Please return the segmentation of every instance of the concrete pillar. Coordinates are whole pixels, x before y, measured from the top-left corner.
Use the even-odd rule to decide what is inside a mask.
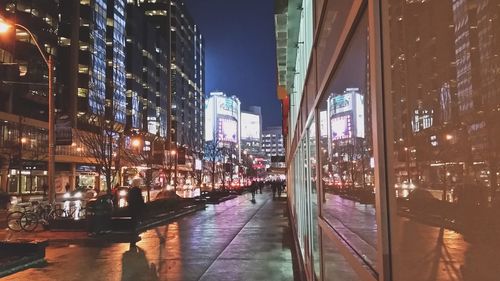
[[[3,191],[8,192],[8,172],[9,172],[7,168],[2,167],[0,171],[1,175],[0,190]]]
[[[71,163],[70,166],[70,177],[69,175],[70,190],[75,190],[76,188],[76,165],[75,163]]]

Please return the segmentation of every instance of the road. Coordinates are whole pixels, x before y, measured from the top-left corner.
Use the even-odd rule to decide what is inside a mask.
[[[255,204],[251,202],[249,193],[217,205],[209,205],[206,210],[184,217],[168,225],[156,228],[142,234],[136,248],[130,247],[128,243],[97,242],[51,243],[47,250],[47,265],[41,268],[32,268],[7,277],[4,280],[186,280],[294,280],[294,274],[291,250],[291,235],[286,214],[286,202],[282,200],[272,200],[270,193],[258,194]]]

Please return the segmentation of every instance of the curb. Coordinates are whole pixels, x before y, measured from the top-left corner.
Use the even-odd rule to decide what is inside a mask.
[[[19,260],[11,262],[14,264],[14,265],[5,269],[0,269],[0,278],[16,273],[29,268],[38,266],[46,264],[46,262],[45,258],[29,258],[23,257],[25,258],[20,258]]]
[[[18,240],[14,241],[0,241],[0,248],[5,251],[3,257],[4,262],[0,266],[0,278],[23,270],[32,267],[46,263],[45,262],[45,250],[48,245],[47,240],[35,240],[31,241],[25,240]]]
[[[233,195],[230,195],[217,199],[217,201],[209,201],[207,200],[206,204],[217,204],[233,199],[238,197],[238,195],[237,195],[231,194]]]

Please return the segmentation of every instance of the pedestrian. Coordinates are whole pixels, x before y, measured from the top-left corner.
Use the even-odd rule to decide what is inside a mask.
[[[273,200],[276,196],[277,186],[276,181],[272,181],[270,182],[273,195]]]
[[[45,198],[47,194],[48,186],[46,183],[43,183],[42,187],[43,193],[44,198]]]
[[[137,231],[139,221],[142,217],[145,205],[144,201],[140,187],[139,187],[142,181],[139,177],[132,180],[132,186],[128,193],[127,197],[128,207],[130,213],[131,219],[131,230],[132,236],[130,244],[131,246],[135,246],[137,239],[138,234]]]
[[[281,194],[283,190],[282,191],[283,187],[282,182],[278,181],[276,182],[277,188],[278,197],[281,197]]]
[[[258,186],[260,194],[262,194],[262,191],[264,184],[263,180],[262,182],[261,180],[258,184]]]
[[[253,181],[251,185],[252,201],[253,202],[255,202],[255,194],[257,190],[258,186],[257,188],[258,183],[255,181]]]
[[[68,192],[70,191],[70,185],[68,181],[65,186],[65,191]]]

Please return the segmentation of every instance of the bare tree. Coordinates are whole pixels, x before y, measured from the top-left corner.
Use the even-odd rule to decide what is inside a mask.
[[[123,138],[123,126],[116,122],[108,120],[107,121],[103,114],[97,114],[87,118],[87,120],[90,126],[88,131],[78,131],[77,134],[80,141],[84,147],[84,155],[89,158],[89,162],[95,162],[98,166],[99,172],[106,178],[106,190],[109,194],[111,192],[112,184],[116,177],[121,167],[121,159],[124,159],[129,152],[124,149]]]
[[[205,145],[205,159],[209,161],[211,165],[209,170],[210,170],[211,177],[212,183],[212,192],[215,188],[215,179],[217,171],[216,166],[217,160],[221,158],[223,155],[222,156],[222,151],[221,142],[217,139],[212,140],[214,141],[206,142]]]

